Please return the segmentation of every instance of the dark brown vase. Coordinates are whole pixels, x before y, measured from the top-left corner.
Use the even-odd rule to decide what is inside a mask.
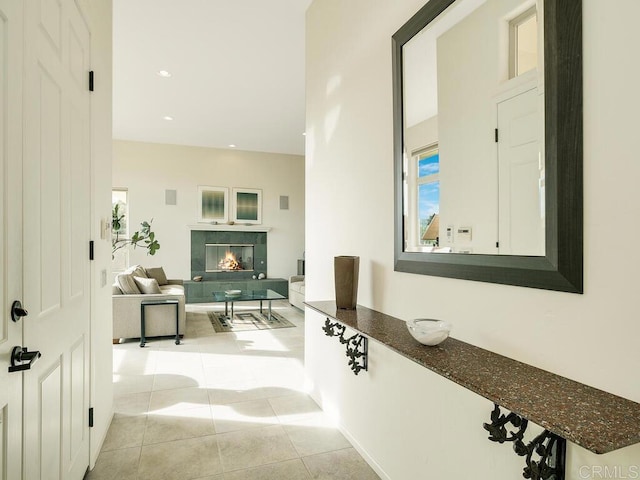
[[[335,256],[334,261],[335,293],[336,299],[336,306],[340,309],[347,309],[352,310],[356,308],[359,270],[359,256]]]

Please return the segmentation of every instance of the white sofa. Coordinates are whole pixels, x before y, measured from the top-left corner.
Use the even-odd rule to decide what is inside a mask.
[[[141,302],[148,300],[161,300],[170,299],[178,301],[178,326],[180,337],[184,334],[186,321],[184,288],[181,280],[167,280],[163,272],[160,281],[156,280],[160,293],[124,293],[119,282],[121,275],[116,276],[116,282],[113,286],[112,298],[113,308],[113,343],[118,343],[120,338],[140,338]],[[174,304],[145,307],[145,337],[176,336],[176,308]],[[142,279],[141,275],[145,270],[134,270],[140,266],[135,266],[125,272],[133,275],[132,270],[139,274],[133,278]]]
[[[289,301],[291,305],[296,307],[304,311],[305,291],[305,275],[294,275],[289,278]]]

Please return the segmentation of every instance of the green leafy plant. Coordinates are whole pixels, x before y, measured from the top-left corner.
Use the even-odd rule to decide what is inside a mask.
[[[125,220],[125,214],[120,212],[120,205],[116,203],[113,207],[112,212],[112,260],[119,249],[132,245],[135,248],[139,246],[147,249],[147,255],[153,255],[160,249],[160,245],[155,237],[155,233],[151,230],[152,218],[150,222],[144,221],[141,224],[141,229],[134,232],[131,238],[120,238],[123,228]]]

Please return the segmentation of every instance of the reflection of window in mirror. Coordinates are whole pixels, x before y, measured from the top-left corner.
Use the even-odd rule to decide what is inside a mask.
[[[420,245],[435,247],[439,245],[439,223],[440,189],[439,171],[440,171],[439,154],[438,145],[433,145],[425,149],[421,150],[415,154],[417,176],[416,180],[418,224],[418,233],[417,244]]]
[[[509,66],[510,78],[516,77],[536,68],[537,68],[538,54],[537,52],[538,40],[537,12],[535,6],[516,17],[509,22],[509,56],[510,62]]]

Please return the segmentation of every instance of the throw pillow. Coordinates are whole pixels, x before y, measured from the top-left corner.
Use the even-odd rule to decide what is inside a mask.
[[[112,295],[122,295],[123,293],[119,286],[117,284],[113,284],[112,287]]]
[[[156,280],[159,285],[167,285],[168,281],[165,273],[162,267],[156,267],[152,268],[147,268],[146,271],[148,277]]]
[[[133,275],[128,273],[122,273],[116,276],[116,283],[120,288],[124,294],[139,294],[141,293],[137,286]]]
[[[152,278],[141,277],[133,276],[134,280],[141,293],[146,294],[158,294],[162,293],[156,280]]]
[[[148,278],[148,276],[145,271],[144,267],[140,265],[135,265],[130,267],[123,273],[128,273],[133,275],[137,277]]]

